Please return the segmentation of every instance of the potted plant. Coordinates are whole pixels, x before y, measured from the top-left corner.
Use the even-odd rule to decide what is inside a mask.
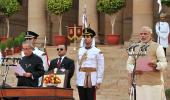
[[[6,42],[7,49],[6,52],[7,55],[12,55],[13,53],[13,39],[12,38],[8,38]]]
[[[20,40],[17,36],[16,39],[15,37],[13,42],[14,48],[14,53],[19,53],[20,51]]]
[[[108,34],[106,37],[107,43],[110,44],[117,44],[119,43],[120,35],[118,34],[114,34],[114,28],[116,17],[118,13],[119,10],[124,7],[126,2],[124,1],[126,0],[98,0],[97,5],[97,11],[110,15],[110,19],[112,30],[112,34]]]
[[[8,38],[9,36],[9,17],[10,17],[15,14],[15,13],[19,11],[20,6],[18,1],[16,0],[0,0],[0,12],[4,15],[7,25],[7,33],[6,31],[7,36],[4,38]]]
[[[5,42],[1,42],[0,45],[0,49],[3,57],[6,57],[6,50],[5,52],[6,47],[6,43]]]
[[[62,36],[62,17],[63,13],[64,13],[68,11],[72,8],[72,0],[48,0],[48,11],[56,15],[57,15],[59,22],[59,36],[57,35],[55,35],[55,41],[56,45],[61,44],[65,43],[64,44],[67,42],[66,41],[65,36]]]
[[[166,7],[170,7],[170,0],[161,0],[161,2],[162,4],[168,6]]]
[[[165,92],[165,93],[167,100],[170,100],[170,89],[166,89]]]
[[[26,33],[22,32],[18,35],[20,46],[22,45],[22,44],[25,40],[25,34]]]

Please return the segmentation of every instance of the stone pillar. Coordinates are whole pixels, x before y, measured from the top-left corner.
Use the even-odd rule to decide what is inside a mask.
[[[87,16],[88,24],[90,24],[90,26],[96,33],[96,39],[98,36],[98,16],[96,8],[97,0],[79,0],[79,25],[82,25],[83,26],[82,22],[82,18],[84,6],[86,3],[86,8]],[[97,38],[96,40],[98,40]]]
[[[28,29],[29,31],[33,31],[39,34],[39,38],[38,36],[37,42],[38,44],[42,44],[42,46],[44,42],[44,38],[46,35],[46,31],[47,33],[46,28],[46,0],[28,0]]]
[[[133,0],[133,13],[132,28],[132,34],[131,41],[137,41],[138,39],[138,34],[142,26],[148,26],[154,29],[153,26],[153,0]]]

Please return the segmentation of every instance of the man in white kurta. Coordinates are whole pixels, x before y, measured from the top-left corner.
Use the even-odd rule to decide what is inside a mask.
[[[149,44],[149,46],[147,49],[147,54],[144,56],[150,57],[152,60],[148,64],[149,69],[151,67],[153,70],[148,71],[136,70],[136,79],[135,77],[136,85],[136,100],[166,100],[165,95],[164,87],[163,74],[164,69],[167,67],[167,63],[164,52],[163,47],[157,43],[152,41],[151,39],[152,33],[152,29],[149,27],[144,26],[141,30],[139,36],[141,42],[138,44],[145,43]],[[132,74],[134,66],[134,60],[133,56],[129,56],[127,62],[127,69],[129,73],[129,89],[133,89],[131,85]],[[140,66],[136,66],[137,69]]]
[[[166,49],[168,46],[168,38],[170,30],[169,29],[169,25],[165,20],[166,14],[165,13],[161,13],[160,16],[160,21],[156,23],[155,30],[156,28],[157,37],[158,35],[157,41],[159,44],[163,46],[165,53],[166,56]]]
[[[96,94],[94,93],[97,91],[95,90],[100,88],[100,84],[102,83],[104,71],[104,57],[100,49],[99,49],[94,46],[92,46],[93,37],[95,36],[95,32],[91,29],[89,28],[85,28],[83,31],[84,40],[85,42],[85,46],[80,48],[78,52],[78,60],[76,74],[76,83],[78,88],[79,96],[80,100],[95,100]]]

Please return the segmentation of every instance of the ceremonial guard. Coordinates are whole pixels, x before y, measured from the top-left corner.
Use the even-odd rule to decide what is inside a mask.
[[[161,13],[160,16],[160,21],[156,23],[156,27],[155,25],[157,36],[158,36],[157,41],[160,45],[162,45],[165,52],[165,56],[166,54],[166,49],[168,46],[168,38],[170,30],[169,29],[169,25],[165,20],[166,14],[165,13]]]
[[[77,70],[76,74],[77,80],[76,80],[79,96],[80,100],[95,100],[96,96],[96,89],[99,89],[103,79],[104,71],[104,57],[100,49],[99,49],[94,46],[92,46],[92,42],[95,35],[95,32],[90,28],[85,28],[83,31],[84,43],[85,43],[84,47],[81,47],[78,52],[78,57]]]

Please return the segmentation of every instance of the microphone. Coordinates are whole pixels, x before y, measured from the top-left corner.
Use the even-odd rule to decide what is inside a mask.
[[[147,51],[147,49],[149,46],[149,44],[145,43],[146,44],[142,44],[141,48],[140,46],[141,54],[146,55]]]
[[[12,60],[13,62],[17,61],[17,62],[21,60],[21,58],[9,57],[5,57],[1,58],[2,60],[2,62],[9,62],[7,61]]]
[[[9,59],[11,59],[7,57],[3,57],[2,60],[2,62],[8,62]]]
[[[143,44],[140,48],[143,53],[144,50],[145,44],[144,46]]]
[[[129,51],[133,50],[134,51],[137,46],[140,46],[136,43],[133,43],[133,44],[129,46],[126,50]]]
[[[135,48],[139,46],[139,44],[135,44],[132,49],[134,52],[135,50]]]
[[[1,57],[3,63],[5,60],[4,56],[2,59]]]
[[[151,45],[147,44],[144,46],[144,50],[147,51],[147,48]]]

